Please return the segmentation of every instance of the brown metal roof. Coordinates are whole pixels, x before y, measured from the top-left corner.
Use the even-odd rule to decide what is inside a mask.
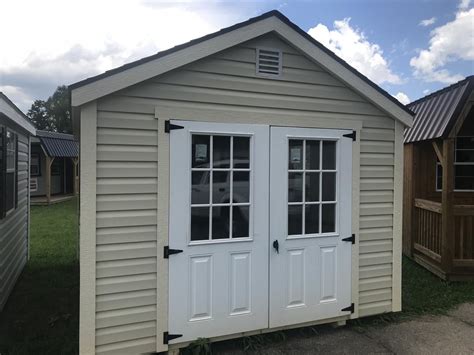
[[[405,130],[405,136],[404,141],[407,143],[433,139],[447,136],[455,123],[459,115],[474,87],[474,76],[469,76],[463,80],[415,101],[406,106],[415,113],[414,122],[412,127]]]

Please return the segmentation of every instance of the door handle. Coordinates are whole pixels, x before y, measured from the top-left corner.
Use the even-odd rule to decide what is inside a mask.
[[[278,255],[279,253],[279,244],[278,240],[275,240],[273,243],[273,247],[277,253]]]

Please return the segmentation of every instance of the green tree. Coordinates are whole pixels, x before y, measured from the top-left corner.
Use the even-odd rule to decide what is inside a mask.
[[[54,93],[46,101],[40,100],[35,100],[27,114],[31,121],[37,129],[53,131],[63,133],[72,133],[72,123],[70,111],[70,100],[67,86],[63,85],[64,86],[58,86]]]

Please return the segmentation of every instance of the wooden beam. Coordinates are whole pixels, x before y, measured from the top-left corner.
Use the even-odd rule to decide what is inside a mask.
[[[432,145],[438,158],[438,159],[443,167],[444,169],[443,161],[444,161],[442,152],[441,151],[442,148],[440,148],[437,142],[438,141],[432,141]]]
[[[453,204],[454,196],[453,189],[454,191],[454,139],[448,138],[443,141],[443,152],[442,197],[442,224],[441,247],[441,265],[445,273],[450,273],[452,270],[454,255],[454,208]]]
[[[54,158],[52,158],[47,155],[46,156],[46,174],[45,185],[47,204],[49,205],[51,201],[51,167],[54,160]]]

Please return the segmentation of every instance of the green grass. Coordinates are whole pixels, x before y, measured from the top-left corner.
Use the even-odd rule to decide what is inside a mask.
[[[77,234],[76,199],[47,207],[31,207],[31,218],[30,260],[19,279],[3,311],[0,315],[0,354],[74,354],[78,352],[78,295],[79,283],[78,279],[77,244]]]
[[[78,350],[78,291],[77,232],[76,200],[66,202],[48,207],[31,207],[31,224],[30,259],[17,284],[4,310],[0,315],[0,355],[25,354],[76,354]],[[425,314],[441,314],[461,303],[474,301],[474,282],[451,283],[443,281],[405,257],[403,263],[403,312],[378,316],[351,322],[355,327],[397,321]],[[244,338],[245,347],[251,348],[263,340],[257,338]],[[277,341],[270,336],[272,342]]]

